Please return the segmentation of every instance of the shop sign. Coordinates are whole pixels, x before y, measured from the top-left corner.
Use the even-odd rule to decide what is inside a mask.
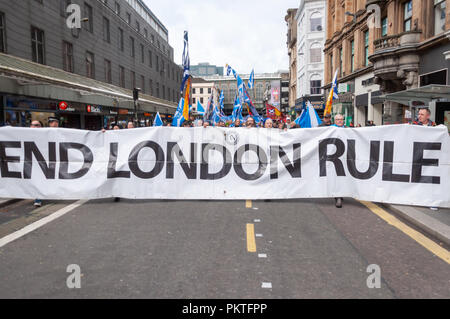
[[[349,85],[346,83],[340,83],[338,86],[338,92],[341,93],[345,93],[349,92]]]
[[[66,110],[68,108],[68,104],[64,101],[61,101],[58,106],[59,106],[59,109],[62,110]]]
[[[122,115],[128,115],[129,113],[127,109],[119,109],[119,114]]]
[[[102,111],[100,106],[87,105],[87,112],[90,113],[101,113]]]

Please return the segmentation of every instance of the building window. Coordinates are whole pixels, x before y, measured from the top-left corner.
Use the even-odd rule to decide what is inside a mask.
[[[434,30],[434,34],[437,35],[444,32],[445,31],[446,15],[446,1],[444,0],[434,0]]]
[[[200,88],[200,94],[203,94],[203,88]]]
[[[119,50],[123,52],[124,50],[124,34],[122,29],[120,28],[117,30],[119,31],[118,34],[119,40],[118,38]]]
[[[123,88],[125,88],[125,71],[124,67],[120,66],[119,67],[119,85]]]
[[[5,17],[4,13],[0,12],[0,52],[6,53],[6,34],[5,21]]]
[[[204,102],[204,98],[202,97],[200,97],[200,103],[203,104]]]
[[[151,43],[153,44],[155,40],[155,38],[153,34],[151,36]]]
[[[84,3],[84,13],[86,18],[87,16],[88,20],[88,21],[84,23],[83,22],[84,29],[88,31],[89,32],[93,33],[93,10],[91,6],[86,3]]]
[[[317,95],[321,94],[321,80],[317,79],[316,77],[312,77],[310,83],[310,89],[311,95]]]
[[[142,93],[145,93],[145,76],[142,75],[141,78],[141,87]]]
[[[388,32],[388,21],[387,17],[384,17],[382,20],[382,37],[383,37],[387,36]]]
[[[355,51],[354,40],[352,40],[351,43],[351,72],[353,72],[355,68],[354,69],[355,55]]]
[[[134,58],[135,57],[135,53],[134,38],[132,37],[130,37],[130,56]]]
[[[193,94],[196,94],[196,88],[193,88],[192,91]]]
[[[121,12],[120,8],[120,5],[116,0],[115,5],[115,13],[120,16],[120,10]]]
[[[153,67],[152,58],[152,53],[153,52],[149,51],[149,67],[152,68]]]
[[[132,89],[136,88],[136,76],[134,71],[130,71],[131,79],[131,87]]]
[[[334,71],[333,58],[333,54],[331,53],[329,57],[330,61],[330,77],[331,77],[335,76],[332,74],[336,71]]]
[[[32,50],[32,61],[43,64],[45,64],[45,50],[44,35],[44,31],[34,27],[31,28]]]
[[[412,0],[411,0],[404,3],[404,23],[403,21],[404,31],[406,32],[411,31],[412,15]]]
[[[127,12],[126,15],[126,20],[129,25],[131,25],[131,14]]]
[[[141,63],[145,63],[145,53],[144,46],[143,44],[139,45],[141,46]]]
[[[160,68],[159,65],[159,57],[160,56],[156,55],[156,70],[158,73]]]
[[[322,23],[322,18],[320,14],[321,13],[313,13],[311,16],[310,22],[311,30],[312,32],[317,31],[321,31],[323,30]]]
[[[165,85],[162,85],[163,99],[166,99],[166,96]]]
[[[95,63],[94,54],[88,51],[86,53],[86,76],[93,79],[95,78]]]
[[[136,21],[136,30],[139,34],[140,30],[140,25],[138,21]]]
[[[148,36],[148,30],[144,28],[144,36],[147,40]]]
[[[160,98],[159,81],[158,83],[157,81],[156,86],[156,97],[159,98]]]
[[[208,88],[208,94],[211,94],[211,88]]]
[[[365,33],[364,31],[364,50],[365,57],[364,55],[365,61],[365,66],[368,66],[369,64],[369,32],[368,29]]]
[[[194,96],[193,101],[193,105],[197,104],[196,103],[196,98]]]
[[[109,43],[110,43],[110,23],[108,19],[104,17],[103,18],[103,40]]]
[[[153,80],[151,79],[149,80],[149,84],[150,92],[149,90],[150,95],[154,96],[153,95]]]
[[[74,72],[74,63],[73,50],[73,46],[71,43],[64,41],[63,42],[63,69],[68,72]]]
[[[341,78],[343,74],[343,49],[341,46],[339,49],[339,72]]]
[[[105,77],[105,82],[108,83],[112,83],[111,63],[109,60],[105,59],[104,61]]]
[[[310,62],[313,63],[319,63],[323,60],[321,60],[322,54],[322,50],[319,43],[313,43],[310,49]]]

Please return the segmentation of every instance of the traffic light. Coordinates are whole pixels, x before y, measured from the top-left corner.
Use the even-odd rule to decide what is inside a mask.
[[[139,93],[140,89],[136,88],[134,88],[133,91],[133,100],[136,101],[139,99]]]

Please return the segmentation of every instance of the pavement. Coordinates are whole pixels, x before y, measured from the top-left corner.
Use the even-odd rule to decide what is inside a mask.
[[[450,298],[450,273],[448,251],[428,239],[422,239],[407,230],[407,226],[388,222],[359,201],[345,198],[343,209],[337,209],[332,199],[310,200],[258,201],[145,201],[125,200],[115,203],[110,199],[77,203],[71,202],[45,201],[43,207],[34,210],[31,200],[18,202],[0,210],[0,282],[0,298],[136,298],[231,299],[250,298],[255,299],[352,298],[375,299],[410,298]],[[81,269],[81,289],[70,289],[67,284],[71,274],[68,268],[75,264]],[[372,287],[368,284],[374,264],[379,267],[379,287]],[[3,239],[40,222],[40,227],[2,244]],[[391,212],[383,210],[389,217]]]
[[[446,208],[440,208],[437,210],[433,210],[429,207],[394,205],[385,205],[398,215],[422,231],[434,237],[439,241],[443,243],[448,247],[450,247],[450,209]]]

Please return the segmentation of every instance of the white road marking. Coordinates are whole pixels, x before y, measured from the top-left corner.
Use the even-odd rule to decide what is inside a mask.
[[[0,248],[17,239],[30,233],[46,224],[51,222],[64,215],[76,208],[86,203],[89,200],[80,200],[76,202],[61,209],[54,213],[35,222],[19,230],[0,239]]]
[[[255,237],[263,237],[263,234],[255,234]]]
[[[261,222],[261,220],[259,219],[255,219],[254,222],[257,223]]]
[[[272,289],[272,283],[268,282],[264,282],[263,281],[262,286],[261,288],[270,289]]]
[[[261,258],[267,258],[267,254],[258,254],[258,257]]]

